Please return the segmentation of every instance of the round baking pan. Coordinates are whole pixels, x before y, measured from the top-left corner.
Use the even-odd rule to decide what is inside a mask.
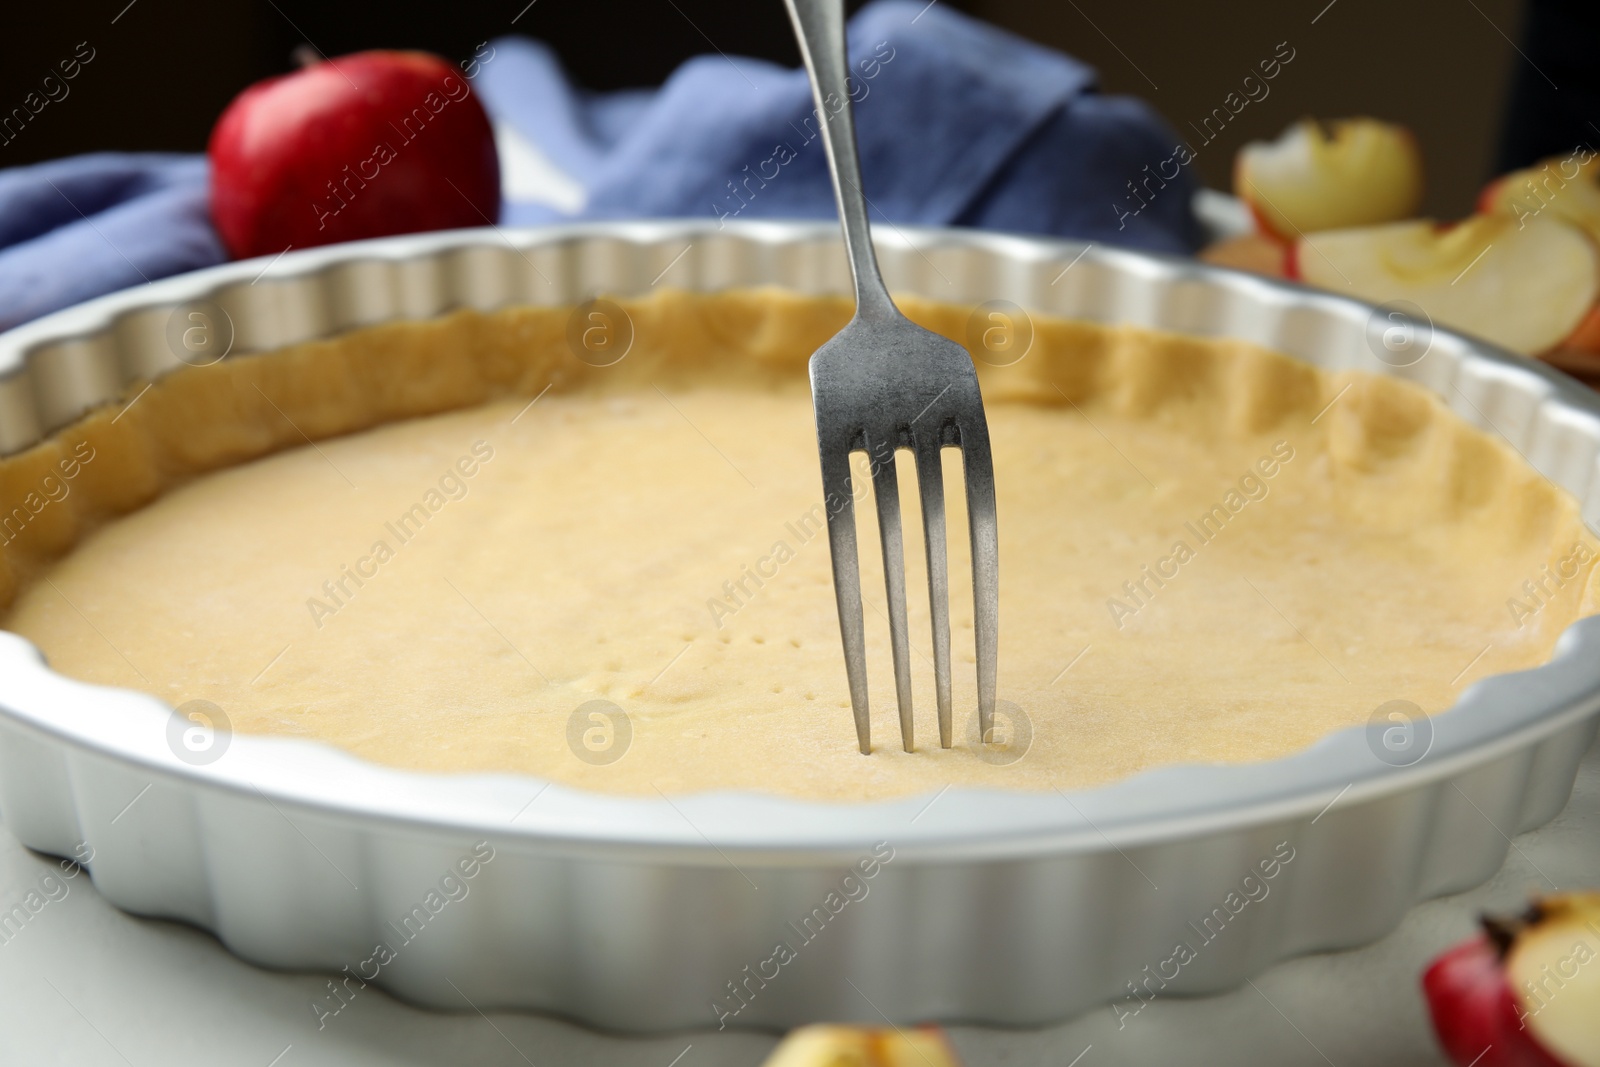
[[[1152,997],[1223,990],[1294,954],[1359,945],[1385,934],[1415,901],[1479,884],[1500,866],[1515,834],[1547,821],[1564,805],[1600,712],[1600,617],[1570,626],[1546,666],[1473,684],[1454,707],[1418,724],[1429,740],[1415,759],[1396,760],[1354,727],[1287,758],[1241,765],[1168,766],[1093,790],[1046,794],[956,789],[877,804],[830,804],[731,792],[648,799],[604,796],[510,775],[427,775],[370,764],[319,742],[233,735],[223,759],[197,766],[178,758],[168,740],[174,711],[153,695],[84,684],[52,673],[29,642],[0,632],[0,811],[18,839],[39,851],[86,858],[98,891],[130,913],[180,919],[212,931],[238,956],[269,967],[338,971],[317,1011],[327,1027],[368,982],[419,1003],[457,1011],[510,1006],[558,1013],[608,1028],[640,1031],[703,1026],[786,1026],[819,1019],[1041,1024],[1105,1003],[1122,1018]],[[233,357],[380,323],[520,304],[561,305],[668,284],[698,291],[769,284],[807,293],[848,293],[848,273],[834,224],[670,221],[448,232],[341,245],[219,267],[107,296],[0,334],[0,454],[12,454],[179,364],[166,335],[174,309],[204,300],[227,313]],[[1423,359],[1395,367],[1370,345],[1374,308],[1351,300],[1182,260],[1012,235],[888,227],[875,235],[890,287],[953,303],[1007,300],[1040,313],[1248,340],[1324,367],[1403,376],[1432,391],[1463,418],[1503,437],[1537,469],[1600,515],[1600,397],[1549,368],[1439,328]]]

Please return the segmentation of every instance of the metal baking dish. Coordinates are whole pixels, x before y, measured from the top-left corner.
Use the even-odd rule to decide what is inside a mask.
[[[87,855],[98,891],[128,912],[185,920],[212,931],[237,955],[267,967],[341,971],[317,1013],[328,1028],[367,979],[412,1002],[448,1009],[537,1008],[616,1030],[791,1025],[818,1019],[958,1020],[1039,1025],[1107,1002],[1122,1016],[1151,996],[1221,991],[1294,954],[1359,945],[1387,933],[1415,901],[1479,884],[1502,864],[1512,835],[1548,821],[1564,804],[1600,711],[1600,617],[1572,625],[1547,666],[1474,684],[1454,708],[1418,725],[1432,736],[1420,759],[1381,758],[1368,729],[1347,729],[1292,757],[1242,766],[1174,766],[1068,796],[958,790],[886,803],[841,806],[731,793],[648,800],[598,796],[515,776],[429,776],[368,764],[318,742],[236,735],[222,759],[197,767],[176,758],[167,740],[174,713],[153,695],[84,685],[51,672],[28,642],[0,632],[0,805],[13,834],[34,850]],[[236,354],[466,306],[573,303],[596,293],[642,292],[657,279],[694,290],[767,284],[811,292],[848,292],[846,266],[833,224],[629,222],[525,230],[449,232],[344,245],[216,268],[105,297],[0,335],[0,452],[12,452],[176,363],[163,332],[175,305],[209,299],[229,312]],[[1071,243],[973,232],[887,228],[877,238],[890,285],[952,302],[1004,299],[1041,312],[1247,339],[1321,365],[1403,375],[1434,391],[1463,417],[1501,433],[1542,472],[1600,514],[1600,398],[1551,370],[1440,329],[1424,359],[1399,368],[1373,354],[1368,305],[1203,265]]]

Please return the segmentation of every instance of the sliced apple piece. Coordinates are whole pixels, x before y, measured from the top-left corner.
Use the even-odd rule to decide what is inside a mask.
[[[1435,323],[1476,335],[1520,353],[1535,354],[1552,348],[1573,332],[1600,296],[1600,258],[1588,236],[1567,222],[1541,217],[1520,221],[1506,215],[1479,215],[1445,228],[1426,220],[1308,234],[1295,247],[1292,262],[1293,275],[1312,285],[1379,304],[1404,299],[1420,307]]]
[[[1509,215],[1522,222],[1541,216],[1551,216],[1573,223],[1600,243],[1600,161],[1591,152],[1546,160],[1540,166],[1512,172],[1494,180],[1480,194],[1478,209],[1481,213]]]
[[[929,1026],[910,1029],[866,1028],[835,1025],[812,1025],[792,1031],[764,1063],[762,1067],[960,1067],[941,1030]]]
[[[1225,239],[1209,245],[1198,254],[1203,262],[1272,277],[1287,277],[1286,261],[1289,249],[1281,242],[1258,233],[1253,233]]]
[[[1418,210],[1423,190],[1422,160],[1415,139],[1408,129],[1365,117],[1321,123],[1308,119],[1292,124],[1276,141],[1247,143],[1235,157],[1234,192],[1248,205],[1264,232],[1290,242],[1304,234],[1336,228],[1371,225],[1410,218]]]

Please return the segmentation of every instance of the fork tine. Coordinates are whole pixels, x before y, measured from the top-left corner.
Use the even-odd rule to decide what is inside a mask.
[[[820,449],[833,578],[853,714],[861,753],[870,754],[871,748],[869,708],[867,691],[862,602],[849,452],[844,442],[824,442]]]
[[[942,476],[942,455],[937,437],[930,446],[925,442],[916,449],[917,475],[922,507],[931,614],[933,651],[935,664],[939,731],[941,748],[951,748],[952,742],[951,674],[946,523]]]
[[[998,542],[993,467],[986,421],[980,411],[976,419],[961,426],[961,440],[969,519],[973,577],[980,739],[987,744],[991,736],[996,696],[998,635]]]
[[[869,448],[882,549],[886,593],[890,623],[893,663],[903,747],[906,752],[914,751],[914,730],[902,528],[895,457],[892,448],[881,462]]]

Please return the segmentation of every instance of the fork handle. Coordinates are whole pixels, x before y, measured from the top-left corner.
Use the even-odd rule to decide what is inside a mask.
[[[855,137],[849,88],[843,0],[786,0],[810,81],[818,122],[821,127],[854,283],[859,318],[890,319],[901,317],[885,287],[872,244]]]

